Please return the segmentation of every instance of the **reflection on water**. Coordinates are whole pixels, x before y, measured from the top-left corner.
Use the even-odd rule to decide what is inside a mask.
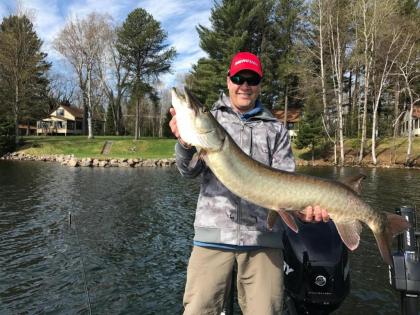
[[[192,226],[199,181],[182,179],[175,169],[115,169],[69,168],[54,164],[31,162],[12,162],[0,161],[0,314],[86,314],[88,309],[81,263],[83,258],[86,269],[86,279],[94,314],[177,314],[182,312],[182,295],[184,286],[186,266],[190,252],[193,233]],[[365,229],[360,248],[351,255],[352,269],[352,289],[351,293],[337,314],[395,314],[399,312],[398,295],[389,287],[387,267],[381,261],[371,233]],[[404,170],[361,169],[367,175],[362,198],[379,209],[389,211],[403,204],[420,204],[420,172]],[[361,172],[356,168],[300,168],[300,172],[323,177],[335,178]],[[69,225],[69,213],[72,213],[73,225]]]

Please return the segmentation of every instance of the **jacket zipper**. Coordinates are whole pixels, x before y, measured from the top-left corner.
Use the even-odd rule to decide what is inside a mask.
[[[238,203],[237,228],[237,245],[241,245],[240,237],[241,233],[241,227],[240,229],[241,224],[242,212],[242,199],[238,197]],[[240,140],[240,145],[242,149],[243,147],[243,135],[245,127],[245,124],[241,121]]]

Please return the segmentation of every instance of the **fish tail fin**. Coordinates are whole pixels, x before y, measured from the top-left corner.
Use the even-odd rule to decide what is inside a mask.
[[[393,237],[403,232],[410,227],[409,223],[404,217],[395,214],[387,213],[387,225],[385,229],[382,233],[375,233],[375,238],[377,242],[379,250],[383,259],[388,265],[392,265],[391,246]]]
[[[397,235],[404,232],[404,231],[410,227],[410,223],[402,216],[400,215],[390,213],[386,213],[387,217],[387,228],[389,231],[391,235],[391,239]]]

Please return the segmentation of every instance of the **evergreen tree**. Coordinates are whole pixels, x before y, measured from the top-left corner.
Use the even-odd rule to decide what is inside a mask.
[[[166,138],[175,138],[175,137],[171,130],[169,126],[169,123],[172,118],[172,116],[169,111],[166,112],[165,119],[163,120],[162,131],[162,136]]]
[[[296,43],[302,32],[303,27],[301,17],[304,11],[304,7],[303,0],[280,0],[271,2],[272,6],[263,38],[261,52],[261,59],[265,70],[264,79],[264,83],[262,87],[262,100],[265,105],[271,108],[276,107],[284,108],[287,112],[287,107],[297,107],[301,105],[298,95],[298,85],[299,81],[297,76],[299,64],[299,60],[296,49]]]
[[[13,134],[17,136],[19,132],[18,123],[33,123],[44,114],[45,101],[47,94],[48,79],[45,77],[50,65],[46,60],[46,54],[41,51],[42,42],[33,29],[33,25],[29,19],[24,15],[20,16],[13,15],[4,18],[0,26],[0,109],[5,115],[2,120],[8,125],[12,122],[14,126],[14,130]]]
[[[260,54],[261,48],[262,37],[267,15],[265,12],[268,1],[252,0],[247,1],[235,0],[224,0],[217,2],[212,10],[210,20],[213,27],[209,28],[199,25],[197,29],[200,39],[200,46],[210,57],[200,59],[193,69],[191,81],[192,86],[192,90],[203,103],[210,106],[217,100],[219,92],[226,89],[226,78],[230,61],[234,54],[240,51],[248,51],[258,55]]]
[[[322,122],[322,111],[321,107],[316,102],[314,97],[309,99],[308,99],[305,105],[303,116],[299,124],[299,129],[295,143],[298,149],[307,148],[311,149],[312,160],[314,160],[316,146],[321,146],[324,142],[324,134]]]
[[[130,80],[131,89],[136,100],[135,140],[138,140],[140,133],[140,106],[141,100],[144,96],[144,91],[143,87],[158,77],[158,75],[169,71],[171,62],[176,54],[174,47],[169,48],[165,41],[167,37],[166,33],[161,27],[159,22],[143,9],[139,8],[130,13],[117,33],[117,48],[122,58],[124,67],[131,73]]]
[[[218,94],[226,88],[226,77],[230,61],[234,54],[240,51],[248,51],[260,56],[263,66],[264,78],[261,98],[265,106],[272,107],[283,103],[287,96],[291,96],[292,106],[298,103],[292,96],[297,94],[297,76],[293,75],[297,61],[293,47],[296,35],[300,27],[300,15],[303,10],[303,0],[288,1],[282,0],[251,0],[247,1],[233,0],[225,0],[216,3],[212,10],[210,20],[213,27],[209,28],[199,25],[197,29],[200,39],[200,47],[208,53],[208,57],[200,59],[193,68],[192,75],[192,90],[202,102],[209,106],[217,100]]]
[[[105,132],[106,135],[115,135],[116,133],[115,125],[114,120],[114,116],[112,111],[112,107],[109,105],[107,109],[106,117]]]

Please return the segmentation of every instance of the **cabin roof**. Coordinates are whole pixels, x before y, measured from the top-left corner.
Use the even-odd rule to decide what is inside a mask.
[[[300,121],[301,111],[300,109],[293,108],[289,108],[287,111],[287,122],[291,123],[295,123]],[[285,110],[271,110],[272,113],[278,120],[283,121],[284,121]]]
[[[76,118],[83,118],[83,110],[79,108],[71,106],[61,105],[62,108],[67,111],[71,114]]]

